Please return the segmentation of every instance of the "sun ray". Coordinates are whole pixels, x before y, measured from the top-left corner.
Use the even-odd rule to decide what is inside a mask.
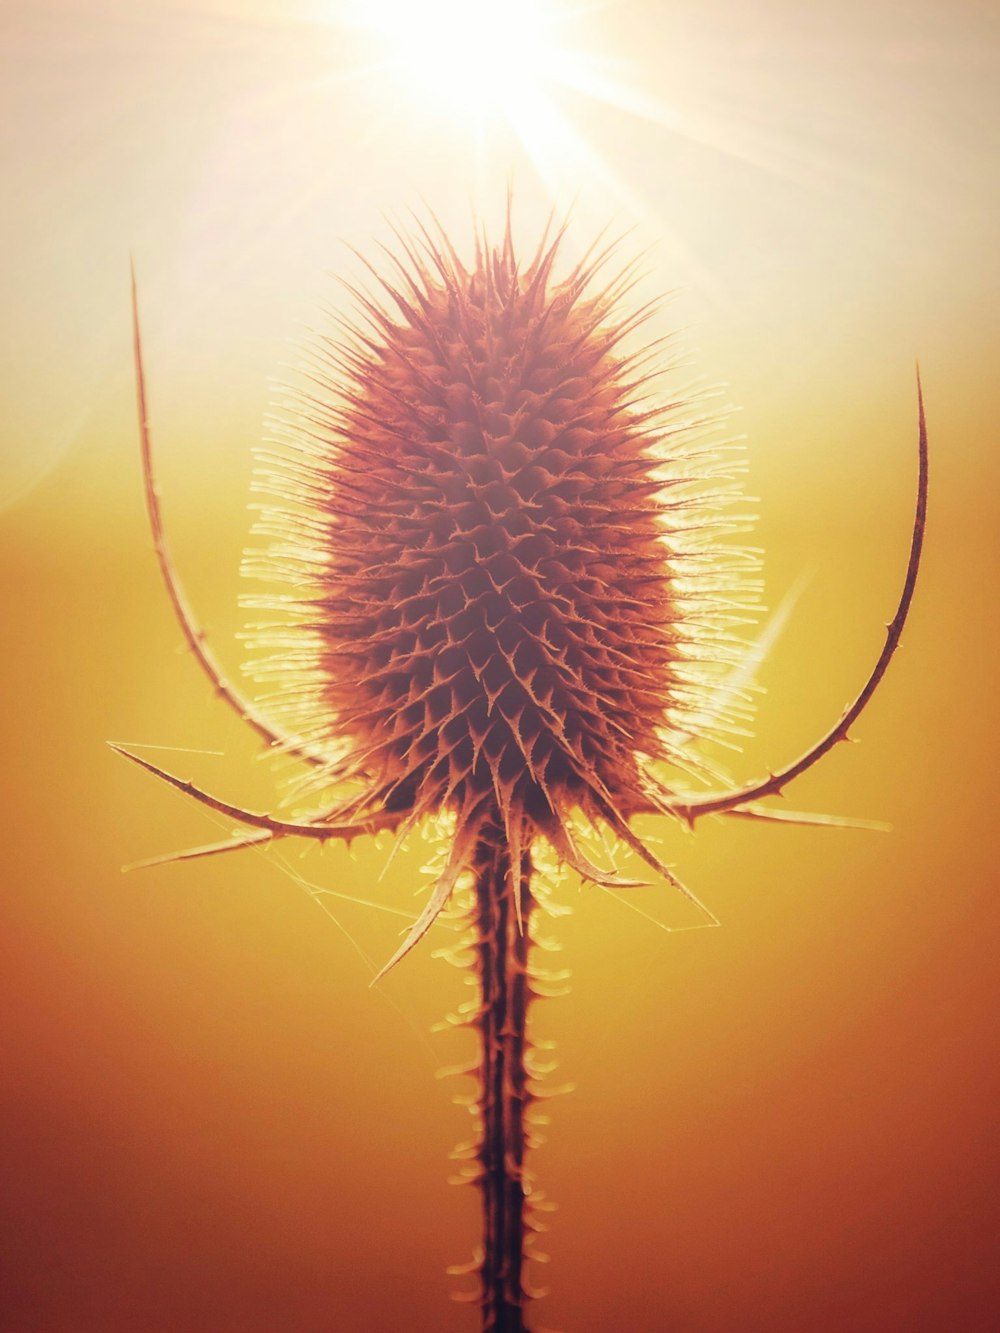
[[[720,111],[698,110],[682,103],[665,101],[643,90],[636,83],[615,77],[609,62],[591,53],[562,52],[551,74],[553,82],[694,144],[776,176],[829,194],[847,179],[856,184],[862,183],[859,173],[794,144],[787,136],[779,138],[752,124],[743,113],[739,120]]]
[[[729,308],[730,300],[720,280],[685,243],[678,232],[667,225],[651,206],[598,151],[552,98],[540,91],[511,110],[511,123],[534,169],[557,213],[567,214],[578,208],[582,185],[589,183],[601,199],[613,199],[623,215],[637,221],[649,235],[655,235],[666,260],[693,285],[720,307]]]

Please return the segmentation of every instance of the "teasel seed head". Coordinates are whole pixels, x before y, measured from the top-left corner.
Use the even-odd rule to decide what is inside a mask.
[[[463,263],[442,231],[419,225],[413,240],[399,234],[389,277],[372,267],[375,295],[352,289],[359,317],[318,340],[284,427],[262,458],[260,487],[270,495],[259,529],[271,542],[250,571],[292,586],[284,596],[253,599],[282,617],[259,635],[270,655],[254,669],[279,684],[271,703],[299,739],[331,756],[312,780],[353,794],[339,814],[359,819],[378,811],[398,812],[400,824],[449,811],[457,818],[451,879],[460,874],[480,827],[500,823],[512,852],[513,875],[537,834],[592,880],[603,876],[573,842],[574,819],[606,824],[634,844],[629,817],[666,807],[670,772],[698,763],[695,742],[718,724],[718,683],[739,647],[730,626],[751,591],[744,553],[717,546],[721,504],[732,498],[723,456],[697,439],[688,405],[662,401],[649,347],[628,348],[650,310],[630,311],[623,299],[635,281],[635,264],[605,279],[617,247],[592,252],[560,278],[556,272],[563,233],[544,239],[525,267],[517,263],[509,220],[500,244],[477,241],[473,262]]]

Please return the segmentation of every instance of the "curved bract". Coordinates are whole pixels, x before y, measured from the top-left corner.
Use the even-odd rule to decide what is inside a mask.
[[[133,263],[130,271],[134,357],[144,493],[154,549],[167,593],[186,644],[209,679],[217,695],[268,745],[276,746],[310,763],[321,763],[323,758],[291,736],[283,732],[227,677],[209,644],[175,568],[163,524],[153,461],[138,306],[137,285]]]
[[[886,627],[886,642],[862,689],[831,729],[794,762],[760,780],[738,789],[672,803],[670,812],[693,824],[697,818],[714,813],[733,814],[756,818],[783,818],[782,812],[764,808],[756,809],[753,804],[767,797],[781,794],[787,785],[810,768],[838,743],[849,739],[849,731],[874,694],[899,644],[912,602],[922,553],[927,511],[929,455],[923,397],[918,368],[917,377],[918,412],[918,474],[917,497],[908,559],[903,586],[894,616]]]

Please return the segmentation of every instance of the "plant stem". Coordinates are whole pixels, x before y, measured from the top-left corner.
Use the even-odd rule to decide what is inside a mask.
[[[517,916],[507,843],[500,830],[490,829],[481,838],[476,851],[476,939],[481,997],[478,1025],[481,1040],[480,1099],[482,1134],[478,1155],[482,1170],[478,1181],[483,1201],[484,1244],[481,1270],[483,1329],[495,1333],[528,1333],[523,1311],[525,1296],[522,1280],[526,1218],[526,1197],[523,1166],[526,1146],[525,1111],[531,1099],[525,1063],[527,1049],[526,1020],[531,991],[528,973],[529,923],[533,903],[530,891],[530,856],[520,876],[521,922]]]

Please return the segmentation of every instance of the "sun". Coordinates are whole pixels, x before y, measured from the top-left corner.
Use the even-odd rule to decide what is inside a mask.
[[[394,75],[419,98],[435,102],[449,112],[479,123],[490,120],[516,121],[526,101],[535,104],[560,60],[555,17],[542,3],[513,0],[501,5],[494,0],[360,0],[351,7],[351,21],[383,38]]]
[[[330,20],[368,35],[379,50],[368,70],[390,105],[402,111],[408,123],[447,120],[450,130],[466,130],[480,164],[489,156],[488,145],[516,141],[557,211],[568,211],[586,184],[598,184],[603,199],[611,198],[630,215],[640,216],[644,209],[610,163],[599,154],[566,111],[564,93],[614,103],[619,91],[611,65],[599,54],[575,46],[582,35],[579,20],[589,6],[583,0],[415,0],[346,0]]]

